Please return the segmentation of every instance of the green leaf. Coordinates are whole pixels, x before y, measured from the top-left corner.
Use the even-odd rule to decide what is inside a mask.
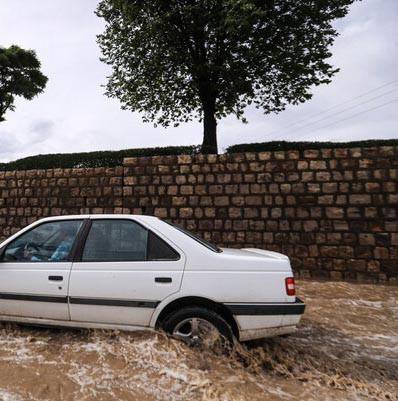
[[[36,96],[44,91],[48,79],[40,70],[41,64],[37,58],[36,53],[32,50],[26,50],[14,45],[8,48],[0,47],[0,122],[4,120],[5,113],[9,110],[12,111],[15,109],[14,102],[16,96],[22,97],[28,100],[32,99]]]

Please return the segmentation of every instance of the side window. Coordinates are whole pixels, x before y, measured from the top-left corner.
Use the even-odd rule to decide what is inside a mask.
[[[23,234],[9,244],[5,250],[3,258],[4,261],[31,262],[44,262],[49,261],[54,262],[67,260],[78,232],[82,224],[82,220],[66,220],[62,221],[56,221],[42,224]]]
[[[147,260],[147,245],[148,231],[143,227],[133,221],[121,220],[94,220],[87,238],[82,257],[82,261],[143,261]]]
[[[179,259],[179,254],[175,251],[166,243],[156,235],[150,232],[148,238],[148,260],[154,261],[157,260],[175,260]]]
[[[87,238],[83,251],[82,260],[87,262],[94,261],[139,261],[176,260],[180,257],[173,249],[157,236],[137,223],[129,220],[94,220]]]

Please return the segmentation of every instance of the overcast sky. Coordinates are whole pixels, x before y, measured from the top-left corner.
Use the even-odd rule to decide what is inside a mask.
[[[0,162],[36,154],[175,145],[199,144],[202,140],[202,126],[198,123],[185,124],[177,128],[154,128],[152,124],[143,123],[139,114],[121,110],[117,100],[105,97],[101,85],[105,83],[110,68],[99,61],[100,54],[95,36],[103,30],[103,23],[94,13],[98,0],[0,0],[0,46],[7,47],[14,44],[35,50],[42,63],[42,71],[50,78],[45,92],[30,102],[22,99],[16,102],[16,111],[7,113],[5,122],[0,124]],[[313,99],[305,104],[290,107],[279,115],[265,115],[254,109],[247,112],[249,124],[244,125],[231,116],[219,124],[219,139],[220,151],[231,144],[275,140],[322,140],[339,141],[384,138],[398,138],[398,0],[364,0],[354,4],[346,18],[337,22],[336,26],[340,34],[333,48],[332,64],[341,69],[330,85],[315,88]]]

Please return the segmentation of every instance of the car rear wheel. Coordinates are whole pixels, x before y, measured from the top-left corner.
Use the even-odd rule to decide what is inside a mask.
[[[188,345],[194,347],[198,347],[202,346],[209,347],[213,347],[217,345],[226,345],[232,343],[233,339],[233,334],[231,328],[223,318],[214,311],[200,307],[189,307],[173,312],[166,318],[163,324],[163,329],[174,337],[184,342]]]

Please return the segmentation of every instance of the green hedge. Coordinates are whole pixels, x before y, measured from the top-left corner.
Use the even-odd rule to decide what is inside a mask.
[[[200,153],[200,146],[194,145],[193,146],[163,147],[130,149],[115,151],[102,151],[78,153],[60,154],[52,154],[32,156],[6,163],[0,163],[0,171],[30,170],[35,169],[62,168],[106,167],[110,167],[121,166],[125,157],[151,156],[168,155],[195,154]]]
[[[266,151],[291,150],[325,149],[336,148],[370,147],[385,146],[398,146],[398,139],[391,139],[389,140],[369,140],[346,142],[298,142],[276,141],[260,143],[239,144],[228,147],[225,152],[229,153],[255,152]]]

